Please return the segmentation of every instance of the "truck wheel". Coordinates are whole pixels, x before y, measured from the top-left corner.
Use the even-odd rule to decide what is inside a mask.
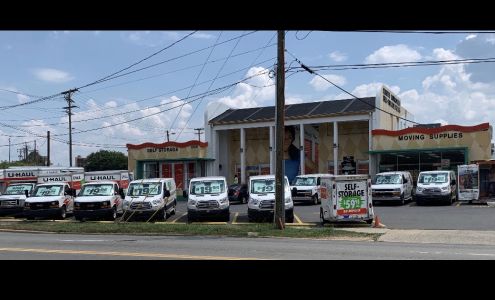
[[[286,222],[289,223],[294,223],[294,214],[293,212],[287,217]]]
[[[320,220],[322,225],[323,225],[327,222],[324,218],[323,209],[320,209]]]
[[[64,204],[60,210],[59,214],[59,218],[63,220],[66,218],[66,208]]]
[[[405,199],[404,194],[401,194],[401,199],[400,197],[401,201],[400,199],[402,205],[406,204],[405,203]]]
[[[170,214],[171,215],[175,215],[176,213],[176,207],[177,205],[175,200],[174,203],[173,209]]]
[[[223,220],[223,221],[228,223],[230,220],[230,212],[229,212],[225,214]]]
[[[110,215],[108,219],[111,221],[115,221],[117,217],[117,211],[115,206],[114,206]]]
[[[370,220],[366,220],[367,225],[368,224],[372,224],[373,220],[374,219],[368,219]]]
[[[318,200],[318,196],[316,195],[315,194],[312,198],[312,203],[315,205],[317,205],[319,201]]]

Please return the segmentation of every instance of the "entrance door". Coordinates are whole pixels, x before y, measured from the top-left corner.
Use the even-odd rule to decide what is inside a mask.
[[[184,189],[184,181],[183,183],[184,177],[184,164],[181,162],[174,164],[174,177],[177,189]]]

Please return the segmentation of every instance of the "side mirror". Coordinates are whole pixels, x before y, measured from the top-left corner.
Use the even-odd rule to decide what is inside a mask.
[[[170,191],[168,190],[164,190],[164,197],[170,197]]]
[[[28,190],[24,190],[24,192],[27,199],[29,196],[29,191]]]
[[[183,197],[186,198],[188,197],[187,191],[185,189],[183,192]]]
[[[409,180],[405,179],[403,181],[404,185],[406,183],[408,183],[408,181]]]
[[[123,188],[119,188],[118,194],[120,195],[123,200],[125,197],[124,189]]]
[[[297,188],[295,186],[291,191],[291,195],[294,196],[296,196],[297,192]]]

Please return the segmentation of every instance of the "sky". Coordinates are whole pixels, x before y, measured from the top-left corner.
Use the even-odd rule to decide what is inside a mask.
[[[80,89],[72,95],[74,104],[72,119],[73,156],[85,156],[99,150],[115,150],[127,154],[126,143],[161,142],[167,141],[167,129],[171,141],[181,142],[198,138],[196,128],[204,128],[204,113],[208,105],[219,102],[234,108],[275,106],[275,71],[277,35],[275,31],[0,31],[0,161],[9,160],[9,138],[11,160],[18,160],[17,149],[27,144],[32,150],[35,144],[41,155],[46,155],[46,132],[51,131],[51,159],[54,166],[69,166],[67,103],[60,93],[75,88]],[[352,98],[320,77],[301,70],[295,58],[311,68],[326,66],[495,58],[495,34],[491,32],[452,32],[441,34],[422,32],[366,32],[286,31],[286,80],[285,95],[287,104]],[[400,97],[403,106],[414,115],[414,122],[471,125],[487,122],[493,125],[495,120],[495,63],[471,63],[338,70],[321,68],[315,70],[325,78],[358,97],[374,97],[383,83]]]

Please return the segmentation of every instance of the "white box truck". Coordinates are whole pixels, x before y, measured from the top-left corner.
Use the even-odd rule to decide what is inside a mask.
[[[369,175],[328,175],[321,177],[321,186],[320,190],[321,196],[320,219],[322,223],[328,222],[347,221],[364,221],[371,225],[374,215],[372,200],[371,179]]]

